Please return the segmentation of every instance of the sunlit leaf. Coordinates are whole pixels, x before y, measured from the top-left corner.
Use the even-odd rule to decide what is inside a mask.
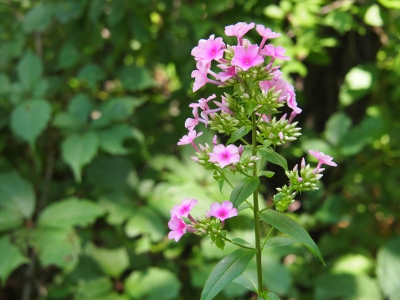
[[[253,257],[255,255],[255,251],[242,249],[238,249],[221,260],[215,267],[209,276],[207,280],[201,295],[201,300],[210,300],[214,298],[224,287],[230,283],[236,278],[243,273],[250,261]]]
[[[0,238],[0,280],[4,286],[4,284],[8,277],[12,272],[14,270],[19,266],[24,263],[30,262],[27,258],[23,256],[18,248],[10,243],[8,236],[3,236],[5,237]]]
[[[93,159],[96,154],[98,150],[98,146],[99,142],[98,136],[94,131],[89,131],[82,134],[74,134],[67,137],[62,143],[62,156],[65,162],[72,168],[76,181],[79,182],[81,181],[81,171],[82,167],[89,163]]]
[[[11,115],[11,127],[14,133],[21,138],[26,141],[33,147],[36,140],[46,127],[49,120],[51,116],[51,106],[47,101],[43,100],[29,100],[31,101],[26,101],[18,105],[13,111]]]
[[[85,247],[85,253],[94,258],[100,266],[104,272],[106,274],[114,278],[119,278],[129,265],[129,259],[128,254],[126,248],[110,249],[98,248],[94,246],[94,245],[90,243]]]
[[[36,202],[35,195],[33,187],[31,183],[22,178],[19,174],[12,172],[14,173],[4,173],[0,174],[0,206],[5,209],[13,212],[19,214],[20,218],[30,219],[33,215]]]
[[[104,214],[104,210],[95,203],[87,200],[74,198],[69,198],[50,204],[40,215],[38,221],[38,225],[42,227],[63,228],[67,228],[75,226],[85,226],[89,224],[94,222],[95,219]]]
[[[277,212],[271,209],[263,211],[260,215],[261,219],[263,220],[280,231],[296,239],[300,242],[304,244],[314,255],[318,257],[323,264],[325,263],[319,250],[317,246],[307,231],[299,224],[294,220],[286,215],[282,213]]]

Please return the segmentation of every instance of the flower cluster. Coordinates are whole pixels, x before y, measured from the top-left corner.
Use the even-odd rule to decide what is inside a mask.
[[[201,235],[210,236],[214,242],[217,238],[221,238],[217,235],[222,233],[222,229],[224,225],[225,220],[238,215],[238,211],[237,210],[230,201],[225,201],[221,203],[217,202],[211,204],[210,211],[206,212],[206,216],[200,218],[197,222],[190,214],[190,210],[199,202],[195,199],[188,198],[183,200],[181,204],[175,205],[171,211],[171,218],[168,224],[170,231],[167,238],[177,241],[188,231]],[[191,221],[188,225],[183,219],[183,217],[187,218]]]
[[[213,84],[223,88],[229,88],[230,92],[224,92],[219,100],[215,94],[197,101],[188,105],[192,110],[192,117],[186,119],[185,123],[188,133],[179,140],[178,145],[192,145],[196,155],[190,157],[206,169],[214,172],[213,176],[220,184],[221,189],[227,174],[239,172],[248,177],[257,177],[259,171],[257,167],[258,153],[269,162],[276,163],[281,160],[274,147],[296,140],[301,134],[294,118],[303,111],[297,105],[294,86],[285,80],[279,65],[275,65],[276,61],[289,60],[284,47],[272,45],[269,41],[282,36],[269,28],[253,23],[238,22],[239,23],[225,27],[225,36],[235,37],[236,45],[226,44],[222,37],[211,36],[207,39],[201,39],[191,53],[196,62],[196,68],[190,76],[194,78],[193,93],[208,84]],[[189,212],[198,201],[194,199],[185,199],[181,205],[175,206],[171,213],[169,238],[178,241],[186,231],[208,236],[218,245],[223,246],[224,229],[222,230],[225,219],[239,214],[231,202],[214,203],[205,217],[194,220]],[[285,171],[290,183],[278,189],[278,193],[274,197],[274,203],[277,210],[282,211],[286,210],[298,192],[317,189],[317,184],[322,176],[322,164],[336,166],[331,157],[317,151],[309,152],[319,160],[317,167],[313,169],[302,160],[300,168],[296,165],[292,171]],[[219,144],[215,135],[211,143],[202,145],[195,143],[195,139],[203,135],[198,125],[209,128],[229,138],[227,144]],[[251,43],[245,36],[254,27],[259,36],[260,44]],[[249,143],[244,137],[251,132],[252,143]],[[188,218],[191,222],[187,225],[182,217]],[[267,156],[272,153],[273,158]]]
[[[304,158],[303,158],[300,165],[300,170],[296,164],[292,171],[286,171],[285,173],[289,180],[289,185],[285,185],[281,188],[277,188],[278,194],[275,195],[273,199],[276,207],[278,211],[285,211],[288,207],[294,200],[295,196],[300,192],[311,190],[318,190],[317,184],[323,175],[322,173],[325,169],[320,167],[324,164],[331,166],[337,166],[337,164],[332,161],[334,159],[330,156],[326,155],[322,152],[314,150],[309,150],[309,154],[318,159],[318,163],[316,168],[312,169],[308,163],[307,166]]]

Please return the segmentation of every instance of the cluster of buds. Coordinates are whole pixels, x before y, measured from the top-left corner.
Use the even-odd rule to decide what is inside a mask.
[[[285,173],[289,180],[289,186],[285,185],[281,188],[277,188],[278,193],[273,198],[275,205],[278,211],[285,211],[288,207],[294,200],[296,195],[304,191],[313,190],[318,190],[317,184],[323,175],[322,173],[325,169],[320,167],[324,164],[331,166],[337,166],[337,164],[332,161],[334,159],[330,156],[326,155],[322,152],[311,150],[308,152],[317,159],[318,163],[316,168],[312,169],[308,163],[307,166],[304,158],[303,158],[300,165],[300,171],[297,164],[291,171],[286,171]]]

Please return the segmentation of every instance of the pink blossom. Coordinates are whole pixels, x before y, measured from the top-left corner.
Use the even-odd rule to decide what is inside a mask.
[[[186,224],[181,218],[174,214],[168,223],[168,227],[172,230],[168,233],[168,238],[171,239],[175,239],[176,242],[178,242],[181,237],[186,233],[186,229],[187,225]]]
[[[235,66],[227,66],[224,64],[219,64],[218,67],[220,67],[223,71],[218,73],[217,76],[217,78],[223,82],[224,82],[237,74]]]
[[[217,202],[211,204],[211,208],[209,212],[208,213],[209,216],[213,216],[220,219],[222,221],[226,220],[225,219],[233,217],[238,215],[237,209],[233,207],[233,203],[229,201],[225,201],[221,203]]]
[[[179,204],[175,205],[171,211],[171,217],[176,216],[174,215],[181,217],[188,217],[191,210],[198,202],[196,199],[193,199],[187,198],[183,200],[181,204]]]
[[[196,64],[197,70],[192,71],[191,76],[193,78],[195,78],[195,82],[193,88],[193,92],[197,91],[199,89],[205,85],[208,81],[207,74],[208,76],[208,71],[210,67],[210,64],[208,63],[203,63],[200,61]]]
[[[318,172],[318,171],[323,163],[327,165],[336,167],[338,165],[332,161],[333,159],[333,157],[326,155],[322,152],[320,152],[316,150],[309,150],[309,152],[310,154],[318,159],[318,164],[314,171],[312,172],[314,173]]]
[[[209,162],[216,163],[218,163],[221,168],[225,167],[225,166],[230,164],[239,162],[240,158],[239,149],[234,145],[229,145],[226,147],[222,144],[215,146],[212,153],[210,153],[210,157]]]
[[[296,96],[294,91],[294,87],[290,83],[286,83],[286,89],[287,97],[286,102],[288,107],[289,107],[297,114],[301,113],[302,111],[298,106],[297,108]]]
[[[288,56],[284,56],[284,55],[286,51],[283,47],[280,46],[274,47],[274,45],[270,44],[268,44],[261,50],[260,55],[273,57],[272,58],[274,59],[279,58],[277,59],[286,60],[290,60],[290,57]]]
[[[263,57],[258,54],[258,46],[256,45],[250,45],[246,48],[243,46],[233,46],[234,52],[234,56],[231,62],[232,64],[241,68],[245,71],[254,66],[261,65],[264,61]]]
[[[248,24],[244,22],[238,22],[238,23],[234,25],[230,25],[225,27],[225,35],[230,36],[236,36],[238,40],[238,45],[242,45],[242,38],[247,32],[253,28],[254,28],[255,24],[254,22]]]
[[[212,34],[208,40],[201,39],[199,42],[197,47],[193,48],[192,52],[191,53],[195,58],[195,60],[200,60],[206,62],[210,62],[213,60],[219,60],[223,57],[225,45],[222,38],[221,37],[215,38],[214,34],[213,36]]]
[[[260,49],[262,49],[267,39],[269,39],[278,37],[282,36],[280,35],[282,34],[273,32],[270,28],[266,28],[262,25],[257,25],[256,28],[257,32],[263,37],[262,41],[260,44]]]
[[[183,145],[190,144],[192,143],[194,139],[202,135],[204,133],[202,132],[198,132],[200,133],[196,134],[196,130],[192,130],[190,131],[189,131],[188,135],[184,135],[177,144],[179,145]]]

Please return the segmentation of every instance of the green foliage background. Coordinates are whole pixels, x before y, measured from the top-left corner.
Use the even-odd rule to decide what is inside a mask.
[[[170,208],[189,196],[200,200],[198,211],[205,211],[211,202],[229,199],[229,191],[220,192],[210,173],[205,172],[191,161],[189,147],[177,147],[176,143],[186,131],[183,125],[190,112],[188,104],[217,90],[211,86],[192,94],[190,75],[196,64],[189,53],[200,39],[213,34],[224,37],[224,26],[243,21],[263,24],[284,35],[275,42],[285,47],[292,60],[283,65],[282,70],[295,85],[299,105],[304,111],[298,118],[303,129],[303,136],[289,147],[280,150],[293,167],[309,149],[317,149],[333,156],[339,166],[326,171],[320,191],[299,198],[299,208],[292,215],[308,230],[318,245],[327,264],[326,268],[302,246],[283,242],[264,251],[265,285],[284,299],[400,299],[400,170],[399,165],[400,147],[400,0],[363,1],[291,0],[274,1],[246,0],[198,1],[160,0],[0,0],[0,299],[94,299],[98,300],[153,299],[198,299],[208,274],[218,260],[235,249],[229,246],[222,251],[195,236],[185,235],[178,244],[166,238]],[[226,222],[233,237],[252,237],[251,217],[244,215]],[[256,299],[254,294],[233,282],[216,299]],[[264,183],[261,191],[266,202],[270,201],[275,189],[287,180],[278,174]],[[252,41],[259,42],[254,32],[248,35]]]

